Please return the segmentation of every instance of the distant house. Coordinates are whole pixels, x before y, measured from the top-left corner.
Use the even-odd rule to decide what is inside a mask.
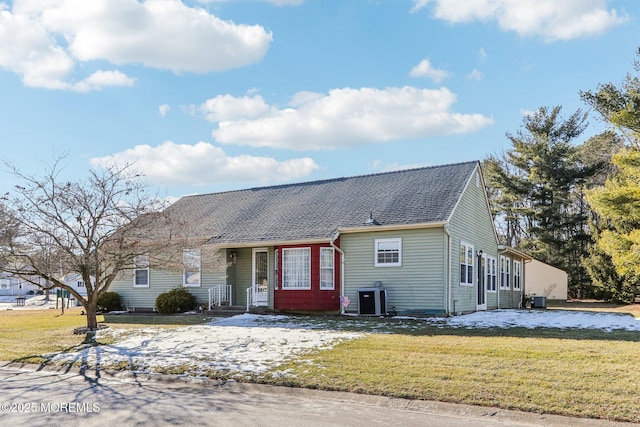
[[[523,291],[525,254],[506,248],[499,248],[479,162],[453,164],[368,175],[183,197],[168,209],[187,219],[195,234],[209,236],[205,246],[186,249],[183,254],[184,271],[175,272],[150,269],[148,261],[141,257],[129,273],[122,275],[109,289],[120,293],[124,304],[132,310],[153,308],[156,296],[175,287],[186,287],[202,304],[225,304],[265,308],[286,312],[330,312],[348,314],[373,314],[450,315],[497,308],[518,307]]]
[[[63,276],[62,281],[64,284],[72,288],[82,296],[87,296],[87,292],[86,285],[80,273],[70,273]],[[92,283],[94,280],[92,277]]]
[[[37,293],[40,289],[37,285],[33,284],[22,278],[5,273],[0,273],[0,296],[24,296]]]
[[[534,259],[527,265],[527,277],[525,283],[526,293],[531,295],[544,296],[550,300],[567,300],[568,296],[568,274],[563,270]]]

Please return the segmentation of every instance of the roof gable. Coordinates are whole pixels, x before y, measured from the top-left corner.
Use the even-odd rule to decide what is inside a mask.
[[[294,241],[329,238],[340,228],[363,227],[371,214],[381,226],[396,226],[447,221],[453,210],[478,162],[463,163],[327,180],[183,197],[169,208],[187,220],[197,235],[210,236],[211,242],[223,244]]]

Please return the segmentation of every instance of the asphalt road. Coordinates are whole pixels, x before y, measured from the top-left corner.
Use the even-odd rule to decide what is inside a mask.
[[[608,423],[603,421],[577,419],[469,406],[361,395],[357,394],[231,383],[220,386],[209,380],[192,380],[126,375],[115,376],[100,372],[46,370],[0,365],[0,425],[5,426],[126,426],[150,426],[159,427],[169,425],[200,426],[350,426],[445,426],[449,427],[512,426],[629,426],[629,423]]]

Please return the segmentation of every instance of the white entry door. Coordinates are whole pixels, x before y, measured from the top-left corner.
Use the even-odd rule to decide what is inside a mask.
[[[268,253],[267,249],[253,249],[253,264],[252,268],[253,274],[253,306],[268,306]]]

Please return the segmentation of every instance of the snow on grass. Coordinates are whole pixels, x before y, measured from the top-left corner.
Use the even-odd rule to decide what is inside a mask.
[[[146,328],[127,334],[113,345],[89,346],[77,352],[61,353],[51,357],[54,363],[72,363],[90,367],[131,366],[137,371],[146,372],[162,371],[172,367],[189,366],[190,371],[203,372],[210,370],[252,374],[260,374],[296,356],[318,349],[329,348],[342,340],[360,337],[360,333],[325,330],[311,330],[286,322],[287,316],[265,316],[245,314],[227,318],[217,319],[208,324],[169,329]],[[97,338],[110,334],[110,329],[98,332]]]
[[[629,314],[593,312],[554,310],[497,310],[479,312],[447,319],[443,324],[452,327],[477,328],[490,328],[494,327],[503,328],[519,327],[530,328],[555,328],[566,329],[570,328],[583,329],[598,329],[607,332],[617,330],[640,331],[640,321]]]
[[[426,326],[445,328],[561,328],[591,329],[609,332],[616,330],[640,331],[640,321],[627,314],[550,310],[494,310],[447,318],[424,318],[396,317],[391,319],[355,318],[292,317],[281,315],[264,315],[244,314],[226,318],[217,318],[207,324],[168,329],[160,328],[146,328],[131,330],[106,329],[98,332],[97,338],[107,337],[115,342],[109,345],[87,346],[77,351],[53,355],[51,359],[54,363],[73,364],[90,367],[133,369],[138,372],[180,372],[192,375],[204,375],[208,372],[225,372],[227,377],[262,375],[287,361],[309,352],[332,347],[340,341],[358,338],[367,333],[399,333],[422,329]]]
[[[16,303],[16,299],[19,295],[13,296],[0,296],[0,310],[19,310],[42,309],[56,308],[56,295],[54,291],[49,297],[49,301],[46,301],[45,295],[25,296],[25,306],[18,306]],[[58,303],[62,304],[61,299]]]

